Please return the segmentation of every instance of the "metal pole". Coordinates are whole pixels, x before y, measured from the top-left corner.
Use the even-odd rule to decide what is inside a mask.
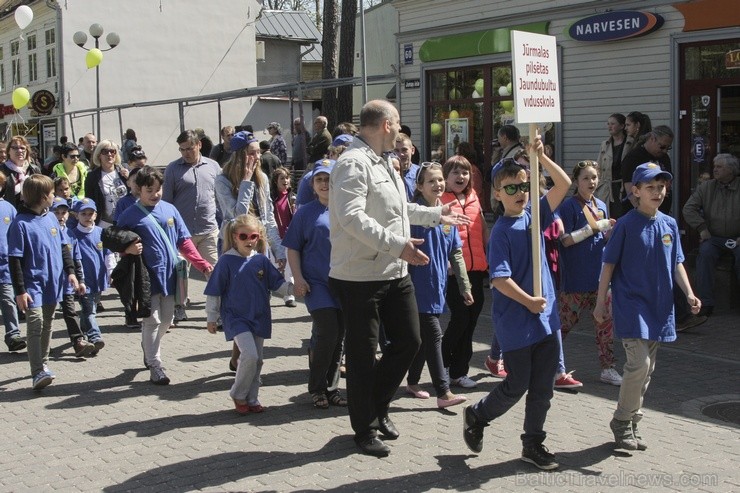
[[[96,110],[97,120],[97,132],[96,136],[98,140],[102,139],[101,133],[100,110],[101,105],[100,100],[100,92],[99,69],[99,64],[96,68],[96,104],[97,112]],[[99,48],[99,38],[95,37],[95,49]]]
[[[363,0],[359,0],[360,10],[361,32],[361,53],[362,65],[361,63],[362,71],[362,97],[363,105],[368,102],[367,83],[366,49],[366,44],[365,21]]]

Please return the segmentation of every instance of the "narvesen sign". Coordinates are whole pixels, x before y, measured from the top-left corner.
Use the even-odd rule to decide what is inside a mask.
[[[653,13],[638,11],[613,11],[587,17],[579,20],[572,24],[567,30],[568,35],[573,39],[580,41],[595,42],[612,41],[647,35],[659,29],[664,23],[663,17]]]

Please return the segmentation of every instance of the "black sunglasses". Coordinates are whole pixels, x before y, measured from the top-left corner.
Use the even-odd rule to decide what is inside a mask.
[[[524,182],[519,184],[511,184],[503,186],[499,189],[505,190],[504,191],[507,195],[511,196],[515,195],[519,191],[527,194],[530,190],[530,182]]]

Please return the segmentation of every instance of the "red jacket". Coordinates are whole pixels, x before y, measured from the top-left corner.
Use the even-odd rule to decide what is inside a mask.
[[[485,250],[487,241],[486,234],[487,227],[482,213],[481,206],[478,196],[474,190],[471,188],[463,206],[454,193],[450,192],[445,192],[441,199],[443,204],[450,204],[454,212],[462,213],[471,219],[472,223],[466,226],[462,225],[458,227],[459,234],[462,241],[462,247],[463,255],[467,271],[486,271],[488,267]]]

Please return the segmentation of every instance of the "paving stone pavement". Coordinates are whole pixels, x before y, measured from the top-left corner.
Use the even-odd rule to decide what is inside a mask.
[[[192,305],[186,320],[163,339],[162,357],[172,384],[165,387],[153,386],[143,365],[138,329],[125,328],[122,310],[113,293],[104,296],[105,311],[98,316],[107,345],[96,358],[75,359],[60,315],[55,322],[50,367],[58,375],[53,384],[40,392],[31,391],[27,353],[0,353],[0,420],[3,424],[0,447],[0,491],[348,491],[651,491],[740,491],[740,426],[701,415],[701,409],[709,403],[733,401],[740,405],[740,318],[736,306],[719,311],[704,325],[680,335],[678,342],[661,346],[654,376],[647,394],[642,431],[650,446],[646,452],[615,453],[608,425],[619,389],[598,382],[599,369],[592,327],[584,321],[566,338],[566,364],[585,385],[581,392],[556,392],[548,418],[546,444],[561,464],[556,472],[544,473],[519,460],[523,401],[485,430],[484,450],[478,456],[467,450],[462,439],[462,405],[440,412],[432,400],[413,399],[399,389],[390,414],[401,433],[388,458],[377,459],[357,453],[345,408],[313,409],[306,387],[308,374],[306,348],[311,322],[303,304],[287,309],[279,298],[272,299],[274,322],[273,339],[266,341],[261,398],[266,413],[237,416],[227,393],[234,376],[228,369],[229,346],[222,334],[212,335],[205,331],[203,282],[191,282]],[[491,328],[487,302],[477,330],[470,376],[480,384],[466,393],[471,401],[481,398],[498,382],[483,369]],[[426,389],[433,392],[427,373],[421,378]],[[623,364],[623,352],[617,342],[617,355]]]

